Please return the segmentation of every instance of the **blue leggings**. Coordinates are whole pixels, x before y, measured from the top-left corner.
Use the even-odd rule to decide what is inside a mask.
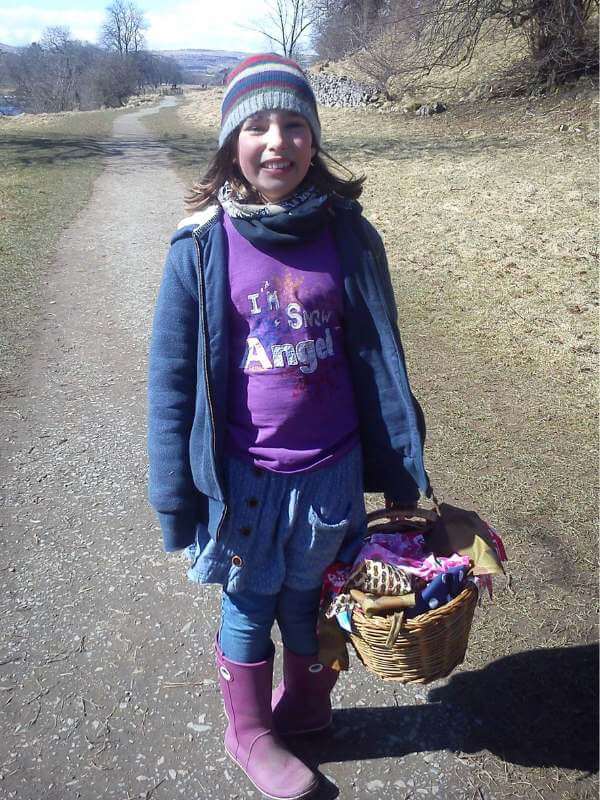
[[[231,593],[223,591],[221,607],[221,624],[219,638],[221,649],[226,658],[243,663],[254,663],[267,659],[272,652],[271,631],[273,624],[277,621],[285,647],[298,655],[314,656],[318,653],[317,622],[321,589],[296,590],[284,586],[278,594],[264,595],[248,591]]]

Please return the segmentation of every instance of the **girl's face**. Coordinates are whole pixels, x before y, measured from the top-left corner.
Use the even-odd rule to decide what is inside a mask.
[[[312,145],[312,132],[306,119],[302,115],[289,111],[278,110],[261,112],[246,119],[241,126],[237,147],[237,157],[238,165],[244,177],[267,202],[278,202],[290,196],[304,179],[310,166],[310,161],[317,151]]]

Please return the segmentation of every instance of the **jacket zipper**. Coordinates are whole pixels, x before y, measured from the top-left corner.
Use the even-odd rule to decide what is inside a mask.
[[[204,369],[203,369],[205,388],[208,403],[211,425],[213,464],[215,463],[216,455],[216,430],[212,397],[208,376],[207,346],[206,327],[206,312],[205,301],[204,278],[200,246],[196,235],[193,235],[196,250],[197,260],[199,298],[199,307],[202,317],[202,331],[204,338],[203,355]],[[225,519],[227,511],[227,506],[224,501],[224,507],[215,534],[215,540],[217,540]],[[215,471],[213,469],[213,476],[215,481],[223,496],[223,491]]]

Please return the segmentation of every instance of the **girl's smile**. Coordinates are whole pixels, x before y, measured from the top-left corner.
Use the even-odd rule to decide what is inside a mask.
[[[317,151],[312,144],[312,132],[306,119],[300,114],[283,110],[261,112],[246,119],[242,125],[238,138],[237,157],[239,167],[244,177],[264,199],[270,202],[278,202],[290,196],[304,179],[310,166],[311,159]]]

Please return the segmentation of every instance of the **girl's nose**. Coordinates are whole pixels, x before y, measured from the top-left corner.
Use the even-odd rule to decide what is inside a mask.
[[[267,146],[271,149],[277,149],[283,146],[285,141],[285,137],[283,127],[277,124],[271,124],[267,132]]]

